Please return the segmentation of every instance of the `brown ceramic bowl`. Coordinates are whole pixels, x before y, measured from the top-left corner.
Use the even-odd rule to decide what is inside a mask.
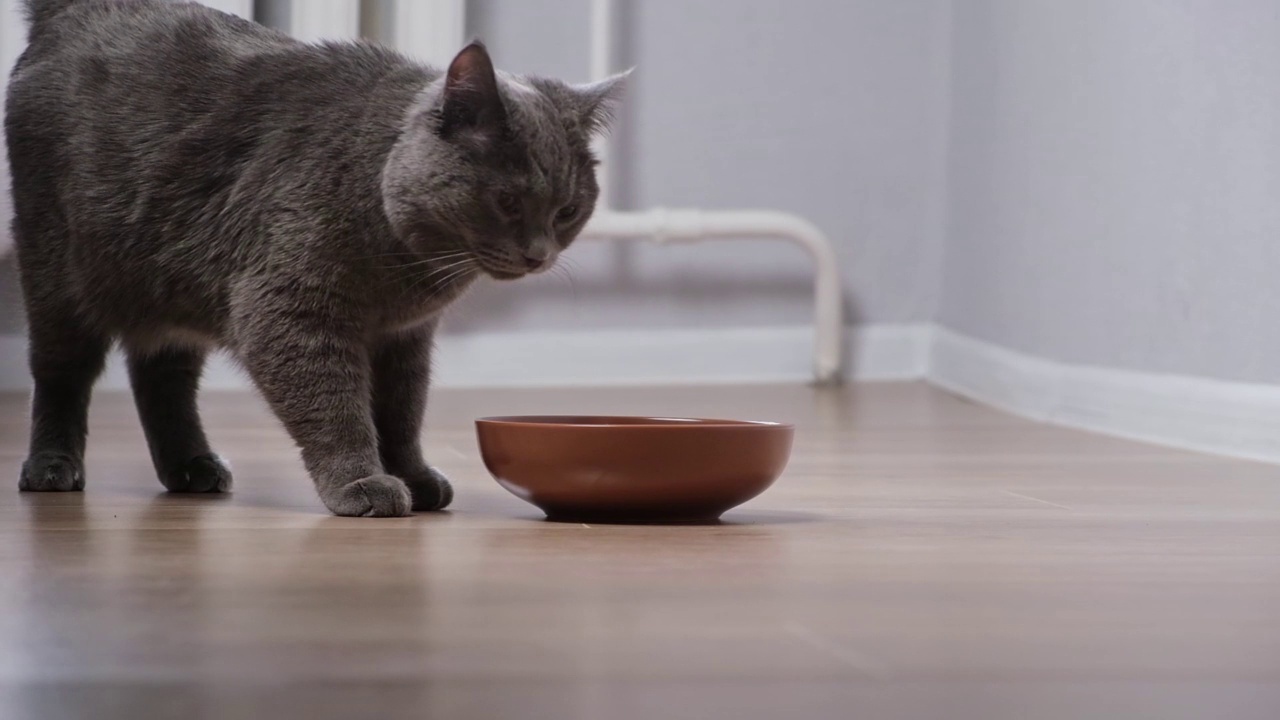
[[[477,421],[478,445],[487,468],[504,488],[545,511],[550,520],[585,522],[699,522],[715,520],[726,511],[759,495],[777,479],[788,461],[794,433],[793,426],[773,423],[718,420],[624,417],[555,416],[489,417]]]

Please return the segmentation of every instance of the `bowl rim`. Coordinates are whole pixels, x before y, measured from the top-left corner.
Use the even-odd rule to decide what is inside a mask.
[[[476,419],[476,425],[484,424],[513,427],[566,428],[610,428],[614,429],[631,428],[663,429],[710,428],[754,428],[794,430],[794,424],[770,421],[661,416],[590,415],[586,414],[555,414],[551,415],[517,415],[484,417]],[[604,422],[582,422],[586,420],[595,420]],[[615,422],[619,420],[628,422]]]

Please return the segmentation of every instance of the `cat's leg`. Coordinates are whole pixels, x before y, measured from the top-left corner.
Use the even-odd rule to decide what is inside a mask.
[[[302,458],[325,506],[336,515],[387,517],[408,515],[411,507],[411,494],[402,479],[384,473],[371,411],[370,363],[368,350],[356,330],[311,314],[260,310],[252,316],[237,318],[239,351],[242,360],[263,395],[301,450]],[[248,307],[267,305],[269,301],[246,301]]]
[[[198,414],[197,391],[206,356],[204,350],[173,347],[148,352],[133,347],[127,351],[128,368],[135,401],[156,471],[162,484],[169,492],[188,493],[220,493],[229,491],[232,484],[231,470],[217,455],[211,452]]]
[[[383,465],[388,471],[405,480],[411,492],[414,511],[436,511],[446,508],[454,497],[451,485],[443,475],[425,462],[421,449],[420,438],[428,391],[433,327],[427,326],[420,329],[395,335],[384,339],[373,349],[373,413]]]
[[[28,294],[30,365],[34,383],[31,410],[32,424],[29,454],[21,469],[19,489],[30,492],[53,492],[82,491],[85,485],[84,456],[87,432],[87,413],[94,382],[102,371],[110,344],[108,339],[83,322],[66,306],[52,303],[48,298]]]

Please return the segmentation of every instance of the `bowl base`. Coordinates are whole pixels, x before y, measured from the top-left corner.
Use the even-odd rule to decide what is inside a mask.
[[[717,525],[721,523],[721,513],[686,515],[677,514],[667,515],[628,515],[624,514],[556,512],[547,514],[545,520],[554,523],[611,525]]]

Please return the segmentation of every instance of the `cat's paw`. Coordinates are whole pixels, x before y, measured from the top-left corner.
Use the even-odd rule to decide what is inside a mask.
[[[322,493],[321,498],[327,508],[336,515],[352,517],[397,517],[409,515],[412,507],[412,499],[408,488],[404,482],[398,478],[388,475],[374,475]]]
[[[231,490],[233,479],[231,469],[223,459],[213,453],[192,458],[165,473],[161,480],[168,492],[201,494],[210,493],[225,493]]]
[[[41,452],[32,456],[23,464],[19,482],[19,490],[25,492],[73,492],[82,491],[86,485],[82,463],[69,455],[53,452]]]
[[[412,510],[416,512],[428,512],[444,510],[453,500],[453,490],[451,484],[443,474],[433,468],[413,473],[407,473],[403,476],[412,496]]]

